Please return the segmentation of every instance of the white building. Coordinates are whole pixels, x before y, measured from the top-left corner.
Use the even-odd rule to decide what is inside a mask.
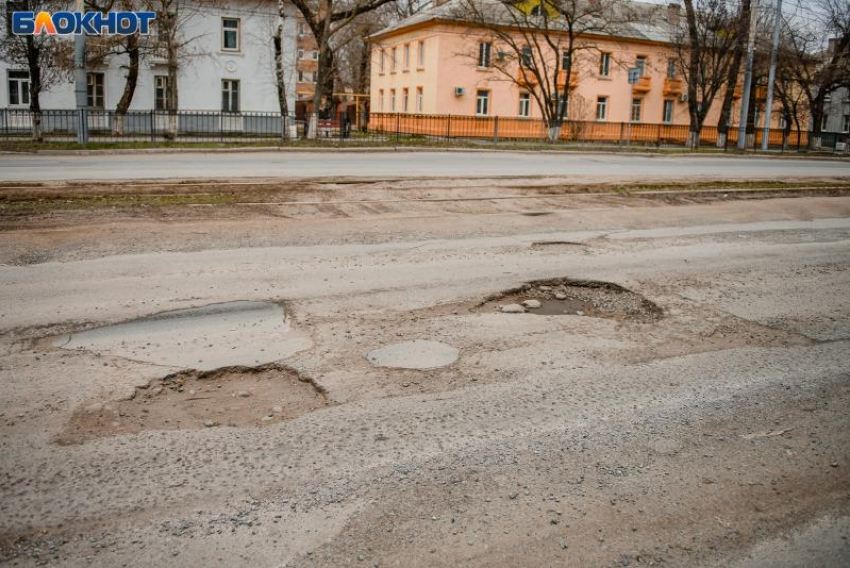
[[[183,41],[188,42],[178,72],[179,111],[279,112],[275,67],[273,36],[279,21],[277,0],[225,0],[221,2],[191,0],[181,3],[179,30]],[[127,74],[128,57],[124,55],[109,55],[103,66],[88,70],[88,107],[95,110],[114,110],[122,95]],[[167,75],[164,58],[151,54],[142,54],[138,80],[130,111],[164,110]],[[6,87],[0,90],[0,109],[29,109],[27,67],[0,60],[0,75]],[[296,96],[296,9],[287,2],[287,16],[284,20],[282,52],[287,98],[290,112],[294,112]],[[42,110],[68,110],[76,108],[73,82],[53,86],[40,96]],[[9,19],[3,18],[5,28]]]

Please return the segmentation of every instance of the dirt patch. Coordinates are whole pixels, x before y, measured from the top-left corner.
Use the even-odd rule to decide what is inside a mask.
[[[476,306],[473,311],[482,312],[500,312],[504,306],[513,304],[524,305],[526,313],[541,315],[574,315],[637,321],[653,321],[661,318],[663,313],[662,309],[639,294],[613,283],[584,280],[573,280],[564,278],[529,282],[517,288],[511,289],[488,298]]]
[[[120,400],[106,401],[91,400],[76,410],[63,431],[56,437],[55,442],[61,445],[79,444],[91,439],[109,436],[132,434],[154,430],[191,430],[221,426],[239,427],[270,424],[294,418],[327,405],[326,393],[319,385],[289,368],[273,364],[254,368],[234,367],[207,372],[185,371],[152,381],[148,386],[130,391]]]

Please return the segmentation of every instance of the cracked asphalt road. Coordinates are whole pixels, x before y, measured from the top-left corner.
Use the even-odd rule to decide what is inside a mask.
[[[850,198],[838,196],[671,205],[581,200],[532,219],[507,204],[498,212],[328,219],[201,218],[169,220],[150,241],[151,222],[143,217],[120,222],[124,243],[108,249],[102,241],[113,229],[109,215],[72,228],[51,227],[51,256],[40,258],[45,231],[30,225],[0,233],[0,254],[7,259],[30,255],[27,264],[0,265],[0,563],[11,566],[547,566],[847,566],[850,555]],[[122,431],[119,399],[132,387],[140,404],[151,392],[147,386],[180,368],[84,350],[68,351],[53,346],[54,338],[73,331],[179,309],[239,300],[283,302],[294,330],[310,336],[313,346],[281,361],[324,389],[329,404],[290,420],[263,422],[259,411],[249,425]],[[649,321],[491,313],[471,309],[481,300],[526,282],[561,277],[618,283],[662,307],[664,317]],[[459,360],[446,367],[419,371],[375,367],[364,356],[375,348],[415,339],[439,341],[459,349]],[[70,446],[56,443],[75,412],[94,406],[112,415],[116,431]],[[183,231],[199,233],[190,251],[180,247]],[[382,238],[363,238],[364,226]]]

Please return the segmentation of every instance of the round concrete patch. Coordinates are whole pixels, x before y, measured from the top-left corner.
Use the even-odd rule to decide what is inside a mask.
[[[435,341],[425,340],[413,340],[390,345],[371,351],[365,357],[376,366],[406,369],[430,369],[442,367],[452,364],[458,359],[459,350],[447,344]]]

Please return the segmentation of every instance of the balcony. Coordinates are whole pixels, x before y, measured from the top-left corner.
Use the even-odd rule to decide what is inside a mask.
[[[681,95],[684,91],[684,84],[681,79],[677,79],[665,78],[664,83],[663,94],[666,96],[676,96]]]
[[[633,89],[635,93],[648,93],[651,89],[651,77],[647,76],[643,76],[633,85]]]
[[[575,89],[578,85],[578,71],[573,70],[570,73],[569,89],[571,90]],[[566,70],[560,70],[558,74],[558,79],[557,83],[559,88],[564,88],[566,85]]]
[[[517,83],[522,86],[534,86],[538,84],[537,78],[532,70],[523,67],[519,67],[517,77]]]

